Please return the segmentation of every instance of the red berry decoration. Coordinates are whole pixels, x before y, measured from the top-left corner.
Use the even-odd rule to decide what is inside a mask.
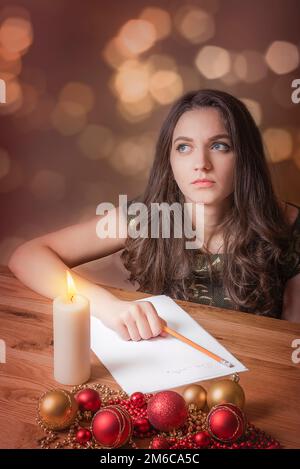
[[[169,449],[170,447],[170,446],[166,438],[161,436],[158,436],[154,437],[150,445],[150,448],[153,449]]]
[[[188,409],[185,400],[181,395],[174,391],[161,391],[149,399],[147,409],[149,420],[153,427],[161,431],[170,431],[184,425],[187,419],[188,413]]]
[[[242,410],[233,404],[220,404],[212,408],[207,417],[207,424],[209,432],[213,437],[222,442],[233,442],[237,440],[244,434],[246,426],[246,418]]]
[[[197,448],[207,448],[211,442],[211,438],[207,431],[200,431],[202,432],[197,432],[193,437],[194,443],[196,444]]]
[[[142,417],[141,417],[134,420],[134,430],[139,433],[147,433],[150,429],[150,424],[148,418]]]
[[[140,408],[144,406],[145,404],[146,403],[144,394],[140,392],[135,392],[130,396],[130,400],[133,404],[135,407]]]
[[[123,446],[129,440],[132,435],[133,427],[131,418],[128,412],[124,408],[119,405],[111,405],[99,410],[95,415],[92,421],[92,430],[95,440],[101,445],[108,448],[117,448]]]
[[[86,388],[78,392],[76,396],[76,400],[78,404],[81,411],[90,411],[94,413],[98,411],[101,406],[101,399],[98,392],[95,390],[90,388]]]
[[[90,430],[86,428],[79,428],[76,433],[76,440],[78,443],[82,445],[86,443],[91,440],[92,436],[92,434]]]

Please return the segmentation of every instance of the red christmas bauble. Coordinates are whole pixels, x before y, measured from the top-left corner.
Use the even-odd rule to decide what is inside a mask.
[[[197,432],[193,437],[194,441],[198,448],[207,448],[211,441],[211,438],[209,434],[205,431],[200,431],[202,432]]]
[[[154,437],[150,445],[151,449],[169,449],[170,446],[166,438],[161,436],[158,436]]]
[[[79,428],[76,433],[76,441],[81,444],[84,444],[91,440],[92,434],[90,430],[86,428]]]
[[[81,411],[91,411],[94,413],[98,411],[101,406],[101,399],[98,392],[95,390],[90,388],[86,388],[78,392],[76,396],[76,400],[78,404]]]
[[[149,399],[147,409],[149,420],[153,427],[161,431],[170,431],[183,425],[186,421],[188,414],[188,409],[185,400],[181,395],[174,391],[161,391]]]
[[[139,433],[145,433],[149,431],[150,429],[150,425],[149,420],[145,417],[139,417],[134,420],[134,429]]]
[[[240,438],[244,434],[246,427],[246,418],[242,410],[238,407],[233,404],[220,404],[212,408],[207,417],[207,424],[209,432],[213,437],[220,441],[225,442],[233,442]]]
[[[130,396],[130,400],[133,404],[135,407],[140,408],[146,403],[144,394],[140,392],[135,392]]]
[[[92,430],[95,440],[101,445],[108,448],[116,448],[124,445],[132,435],[133,427],[131,417],[125,409],[118,405],[111,405],[99,410],[95,415],[92,421]]]

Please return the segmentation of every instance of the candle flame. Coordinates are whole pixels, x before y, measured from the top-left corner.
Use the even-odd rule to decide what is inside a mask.
[[[67,272],[66,270],[67,282],[67,295],[69,300],[72,301],[73,298],[76,293],[76,289],[75,284],[73,278],[68,270]]]

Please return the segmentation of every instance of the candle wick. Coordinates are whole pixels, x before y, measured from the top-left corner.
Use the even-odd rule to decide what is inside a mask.
[[[72,303],[73,301],[74,295],[71,295],[70,300]]]

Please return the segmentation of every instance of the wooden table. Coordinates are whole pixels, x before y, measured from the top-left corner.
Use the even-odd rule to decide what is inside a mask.
[[[293,340],[300,337],[300,324],[294,324],[284,321],[260,317],[248,314],[204,306],[194,303],[177,301],[185,310],[210,333],[234,354],[250,370],[241,374],[241,382],[246,394],[246,406],[245,410],[250,421],[279,440],[287,448],[300,448],[300,365],[292,362],[291,355],[294,349],[290,346]],[[36,441],[43,435],[35,422],[38,398],[48,389],[58,387],[52,376],[53,356],[52,333],[52,306],[51,301],[33,292],[19,282],[10,272],[7,267],[0,266],[0,338],[6,341],[6,364],[0,364],[0,448],[34,448],[38,446]],[[92,375],[91,382],[100,382],[116,389],[120,389],[109,372],[92,353]],[[148,296],[137,292],[130,292],[109,288],[114,294],[123,299],[132,300]],[[174,389],[182,393],[183,386]],[[211,382],[202,383],[206,389]]]

